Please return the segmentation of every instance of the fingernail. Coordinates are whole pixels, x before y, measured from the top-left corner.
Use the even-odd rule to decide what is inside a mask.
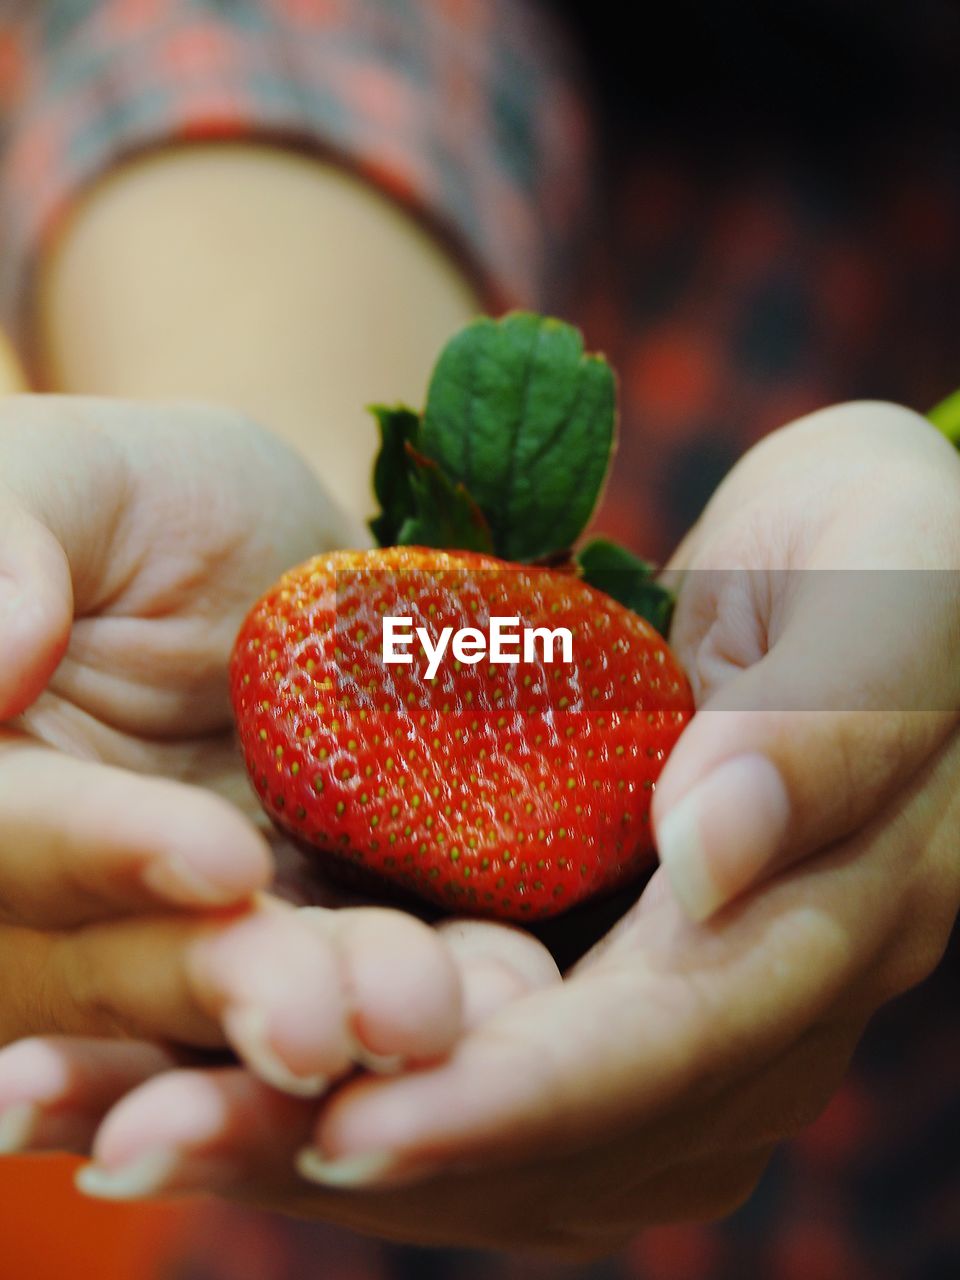
[[[231,1042],[266,1084],[297,1097],[315,1097],[325,1091],[331,1081],[348,1072],[352,1064],[347,1051],[345,995],[337,953],[330,943],[305,926],[291,910],[264,902],[254,911],[205,937],[191,948],[188,962],[194,987],[205,995],[206,1005],[224,1009],[224,1027]]]
[[[0,1114],[0,1155],[13,1155],[24,1151],[28,1148],[37,1129],[40,1118],[40,1110],[36,1105],[28,1103],[19,1103],[9,1107]]]
[[[241,1006],[228,1009],[223,1016],[224,1029],[229,1041],[251,1069],[266,1083],[280,1091],[297,1097],[310,1098],[319,1096],[329,1088],[329,1077],[319,1074],[299,1075],[283,1062],[270,1043],[268,1019],[261,1009],[250,1006]]]
[[[348,1033],[348,1040],[351,1058],[353,1062],[375,1074],[382,1075],[395,1075],[401,1072],[406,1064],[406,1060],[400,1055],[389,1055],[379,1054],[369,1049],[352,1033]]]
[[[789,800],[784,782],[774,764],[763,756],[753,754],[733,758],[720,765],[682,798],[657,824],[656,838],[660,859],[675,895],[686,914],[697,923],[705,920],[751,885],[762,871],[773,868],[789,827]]]
[[[235,887],[214,882],[206,877],[181,855],[167,855],[147,863],[142,873],[142,881],[150,892],[163,899],[179,905],[194,906],[222,906],[237,902],[238,894]]]
[[[133,1200],[155,1195],[166,1186],[180,1161],[178,1154],[167,1152],[154,1152],[128,1164],[112,1169],[95,1164],[84,1165],[75,1175],[75,1185],[80,1192],[93,1198],[111,1200]]]
[[[306,1180],[326,1187],[348,1189],[374,1185],[380,1182],[396,1161],[389,1154],[373,1152],[333,1159],[326,1158],[316,1148],[303,1148],[296,1157],[295,1165],[298,1173]]]

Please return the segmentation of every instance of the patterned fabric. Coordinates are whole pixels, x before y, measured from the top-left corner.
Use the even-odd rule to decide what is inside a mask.
[[[480,279],[492,306],[548,292],[570,248],[569,231],[582,223],[587,120],[564,46],[527,0],[40,0],[5,0],[0,7],[0,115],[9,131],[0,178],[0,223],[4,239],[2,293],[9,319],[39,242],[54,232],[69,204],[83,188],[123,158],[162,143],[259,136],[318,151],[359,171],[426,219]]]
[[[956,65],[957,8],[935,0],[876,7],[865,0],[808,0],[802,6],[676,4],[686,74],[678,76],[670,41],[631,42],[608,135],[607,177],[586,225],[589,131],[558,40],[525,0],[52,0],[37,19],[35,0],[25,0],[21,23],[0,18],[0,85],[11,126],[4,175],[9,259],[16,281],[77,190],[120,156],[169,139],[262,135],[317,148],[355,166],[439,227],[489,283],[492,297],[557,306],[579,227],[593,232],[563,309],[621,369],[623,424],[619,464],[598,523],[649,556],[666,556],[726,470],[751,442],[805,410],[850,397],[886,397],[924,408],[960,384],[960,148],[955,121],[936,92],[907,92],[898,57],[909,58],[919,86],[942,87]],[[564,1280],[942,1280],[960,1273],[960,1040],[955,1017],[960,943],[958,935],[935,978],[877,1016],[847,1081],[821,1120],[779,1152],[752,1202],[722,1225],[649,1231],[622,1257],[588,1269],[382,1246],[317,1225],[292,1224],[223,1207],[200,1212],[187,1257],[164,1280]],[[873,48],[887,111],[848,87],[845,63],[833,89],[789,64],[790,39],[767,62],[735,49],[763,19],[775,26],[787,9],[816,49],[854,58],[861,79]],[[724,34],[703,10],[734,23],[715,83],[689,73],[689,40],[699,20],[707,46]],[[779,93],[807,126],[822,111],[822,134],[764,118],[763,105]],[[732,96],[748,127],[728,127],[718,97]],[[614,24],[624,6],[596,0],[590,7]],[[626,103],[634,102],[637,128],[624,129]],[[759,95],[743,112],[748,79]]]
[[[960,385],[960,328],[956,321],[960,284],[960,142],[931,154],[906,137],[882,173],[870,173],[874,149],[864,142],[864,161],[850,159],[844,179],[784,152],[737,157],[735,182],[708,152],[639,144],[622,148],[617,178],[607,194],[606,237],[593,250],[584,288],[572,309],[593,345],[606,349],[620,373],[623,417],[620,450],[601,525],[654,558],[665,558],[696,518],[713,489],[745,449],[771,431],[818,407],[851,399],[889,399],[924,412]]]

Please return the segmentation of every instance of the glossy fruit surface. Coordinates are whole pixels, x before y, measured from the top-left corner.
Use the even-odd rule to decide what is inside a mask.
[[[649,813],[654,785],[668,753],[694,710],[688,683],[662,638],[649,623],[569,572],[509,563],[481,554],[406,546],[323,555],[291,571],[253,607],[238,637],[231,666],[232,699],[248,771],[268,814],[303,847],[453,910],[524,921],[554,915],[632,878],[653,860]],[[573,661],[523,661],[513,664],[457,663],[448,650],[433,681],[425,679],[426,660],[415,644],[410,665],[383,663],[383,617],[406,617],[435,641],[443,627],[487,629],[492,615],[519,618],[521,628],[570,629]]]

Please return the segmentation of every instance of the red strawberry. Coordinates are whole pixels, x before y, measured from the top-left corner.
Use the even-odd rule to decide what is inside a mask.
[[[604,358],[584,352],[581,334],[557,320],[517,312],[498,321],[481,318],[453,337],[439,357],[422,414],[403,406],[374,408],[383,444],[372,476],[380,511],[369,524],[383,551],[333,553],[293,570],[252,610],[240,634],[232,663],[232,696],[248,768],[268,813],[297,840],[368,880],[374,876],[443,904],[476,913],[529,920],[563,911],[592,894],[615,889],[651,858],[649,803],[663,761],[693,709],[686,680],[658,634],[667,630],[673,601],[644,562],[602,537],[572,552],[597,503],[615,440],[617,386]],[[447,657],[429,680],[420,653],[407,665],[383,665],[384,617],[407,617],[433,646],[445,628],[489,630],[491,618],[517,618],[519,626],[570,631],[573,652],[552,665],[534,651],[512,666]]]
[[[509,563],[481,554],[396,547],[321,556],[291,571],[252,609],[238,637],[231,666],[232,697],[248,771],[271,818],[301,844],[448,907],[489,916],[530,920],[555,914],[594,894],[615,889],[652,861],[649,813],[653,788],[666,756],[694,709],[688,683],[664,642],[649,623],[569,572]],[[491,615],[519,617],[521,627],[569,628],[573,662],[462,665],[447,652],[434,681],[424,679],[425,659],[414,644],[411,665],[385,665],[382,658],[383,617],[408,616],[435,641],[442,627],[488,629]]]

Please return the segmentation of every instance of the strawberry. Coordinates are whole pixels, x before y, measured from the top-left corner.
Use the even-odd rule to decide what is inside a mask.
[[[232,668],[232,693],[247,767],[268,813],[294,839],[447,907],[496,916],[533,919],[555,914],[594,894],[616,888],[648,864],[652,851],[648,813],[655,779],[692,709],[687,681],[651,624],[567,572],[508,564],[487,556],[404,547],[372,551],[330,553],[289,572],[250,612],[237,643]],[[402,614],[437,638],[444,626],[487,628],[491,615],[518,617],[522,626],[570,629],[574,662],[444,663],[435,679],[425,680],[422,662],[387,667],[382,658],[382,617]]]
[[[502,918],[540,920],[621,885],[653,860],[649,813],[656,777],[694,708],[687,680],[661,636],[669,623],[671,600],[646,564],[603,538],[571,552],[598,499],[614,441],[615,383],[605,360],[584,353],[580,334],[557,321],[518,312],[499,321],[478,320],[447,344],[434,373],[425,410],[376,407],[383,445],[373,475],[381,512],[370,522],[380,548],[324,554],[290,571],[252,608],[237,639],[231,666],[231,695],[247,769],[269,816],[301,846],[318,851],[331,869],[414,893],[446,908]],[[480,650],[506,620],[513,627],[514,645],[480,659]],[[389,654],[388,632],[402,623],[410,644]],[[550,653],[543,634],[556,633]]]

